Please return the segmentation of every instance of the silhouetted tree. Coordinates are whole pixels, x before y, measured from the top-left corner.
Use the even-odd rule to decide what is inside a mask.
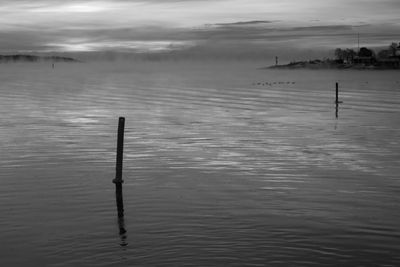
[[[342,60],[344,59],[343,50],[341,48],[337,48],[334,53],[337,60]]]
[[[378,52],[377,57],[380,59],[385,59],[389,58],[392,54],[391,51],[390,51],[387,49],[383,50],[382,50]]]
[[[338,48],[336,49],[335,50],[335,54],[336,60],[342,62],[353,63],[354,59],[354,57],[358,54],[352,49],[344,49]]]
[[[363,48],[360,48],[360,50],[358,54],[361,57],[374,57],[374,53],[373,50],[371,50],[365,47],[361,47]]]
[[[389,50],[391,54],[391,56],[396,56],[396,53],[398,45],[397,44],[393,42],[389,47]]]
[[[345,57],[347,62],[349,63],[353,63],[354,59],[354,57],[355,57],[357,53],[352,49],[346,49],[345,52]]]

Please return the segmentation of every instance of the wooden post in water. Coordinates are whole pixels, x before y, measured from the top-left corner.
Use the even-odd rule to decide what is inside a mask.
[[[343,103],[343,101],[339,101],[339,85],[337,81],[336,83],[336,99],[335,97],[336,110],[335,115],[336,113],[336,118],[338,118],[339,104]]]
[[[336,98],[335,103],[338,104],[339,104],[339,98],[338,100],[339,94],[339,89],[338,82],[336,82]]]
[[[124,217],[123,199],[122,190],[122,185],[123,181],[122,177],[123,159],[124,132],[125,124],[125,119],[124,117],[120,117],[119,119],[118,130],[117,148],[116,165],[116,176],[114,180],[113,178],[113,183],[115,183],[116,187],[116,200],[118,212],[118,217],[120,218]]]

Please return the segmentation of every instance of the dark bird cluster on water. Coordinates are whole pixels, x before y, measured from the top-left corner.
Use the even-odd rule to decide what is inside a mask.
[[[254,85],[263,86],[270,86],[286,84],[294,84],[297,82],[291,81],[280,81],[278,82],[254,82],[253,85],[256,86]]]

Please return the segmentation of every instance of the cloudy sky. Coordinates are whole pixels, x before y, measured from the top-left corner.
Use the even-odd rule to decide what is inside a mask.
[[[325,52],[338,47],[356,47],[359,32],[361,45],[372,47],[381,46],[400,41],[400,0],[140,0],[74,0],[65,1],[55,0],[0,0],[0,53],[23,52],[62,52],[107,51],[159,53],[166,52],[193,54],[258,56],[282,52],[293,57],[297,55]]]

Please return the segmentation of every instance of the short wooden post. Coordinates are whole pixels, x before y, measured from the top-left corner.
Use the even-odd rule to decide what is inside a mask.
[[[122,185],[123,181],[122,177],[123,159],[123,154],[124,136],[125,120],[124,116],[119,118],[118,131],[117,147],[116,166],[116,176],[114,180],[113,178],[113,183],[115,183],[116,187],[116,200],[118,212],[118,217],[120,218],[124,217],[123,199],[122,190]]]
[[[338,104],[339,104],[339,98],[338,100],[339,94],[339,87],[337,81],[336,83],[336,98],[335,103]]]

